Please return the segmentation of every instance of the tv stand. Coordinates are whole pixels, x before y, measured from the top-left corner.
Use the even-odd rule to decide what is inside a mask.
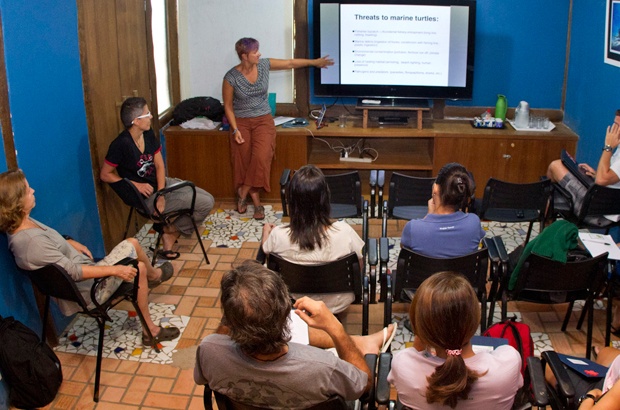
[[[421,131],[422,127],[423,111],[430,111],[428,100],[409,99],[389,98],[380,98],[374,99],[370,98],[360,99],[357,102],[356,109],[361,109],[363,112],[363,120],[362,124],[363,128],[368,128],[368,110],[382,110],[405,111],[417,111],[417,129]],[[379,101],[379,103],[363,103],[369,100]]]

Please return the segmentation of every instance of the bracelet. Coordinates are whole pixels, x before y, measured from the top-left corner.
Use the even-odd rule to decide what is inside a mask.
[[[585,394],[579,398],[578,403],[579,407],[586,399],[592,399],[595,404],[597,400],[596,399],[593,394],[588,393],[586,394]]]
[[[233,136],[237,133],[238,129],[239,128],[235,128],[232,133]]]
[[[603,148],[603,151],[612,152],[613,148],[609,145],[605,145]]]

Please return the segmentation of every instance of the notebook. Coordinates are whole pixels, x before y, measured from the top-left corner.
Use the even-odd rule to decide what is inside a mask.
[[[592,361],[585,358],[570,356],[558,353],[558,356],[562,362],[564,364],[576,372],[586,377],[591,378],[600,378],[604,377],[607,371],[607,367],[598,364]]]
[[[575,160],[566,150],[562,150],[561,159],[562,163],[584,186],[589,187],[594,184],[594,178],[588,175],[586,175],[585,170],[581,169]]]

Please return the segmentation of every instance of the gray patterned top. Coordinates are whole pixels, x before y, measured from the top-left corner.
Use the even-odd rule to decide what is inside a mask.
[[[260,59],[257,65],[258,77],[256,83],[250,83],[243,74],[233,67],[226,74],[224,78],[233,88],[234,92],[233,97],[233,108],[236,117],[243,118],[250,118],[257,117],[271,113],[268,97],[270,59]]]

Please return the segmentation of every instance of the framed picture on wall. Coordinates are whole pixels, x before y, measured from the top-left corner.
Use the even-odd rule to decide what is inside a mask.
[[[620,0],[607,0],[605,40],[605,48],[604,61],[606,63],[620,67]]]

